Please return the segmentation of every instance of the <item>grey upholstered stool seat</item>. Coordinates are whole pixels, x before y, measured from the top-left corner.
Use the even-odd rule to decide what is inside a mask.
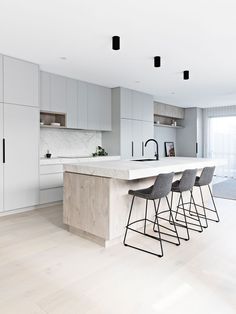
[[[169,173],[167,174],[162,174],[158,175],[153,185],[149,187],[144,189],[134,190],[129,190],[129,194],[133,196],[132,200],[129,214],[123,243],[126,246],[161,257],[163,256],[163,251],[162,240],[179,246],[180,243],[177,230],[175,225],[171,228],[164,226],[159,223],[159,219],[167,221],[169,227],[169,220],[159,216],[168,211],[173,219],[169,202],[167,196],[170,192],[173,179],[175,173]],[[161,253],[156,253],[153,251],[149,251],[140,247],[128,244],[126,239],[128,230],[159,241]],[[131,217],[133,209],[134,201],[135,197],[140,198],[146,200],[145,217],[140,219],[135,220],[131,222]],[[148,202],[149,200],[153,201],[154,207],[154,220],[150,219],[147,214],[148,214]],[[167,205],[167,209],[159,213],[160,202],[162,198],[166,198]],[[162,235],[169,236],[178,240],[175,242],[162,238]],[[152,231],[151,229],[152,235],[147,229],[147,221],[153,225]],[[144,221],[143,231],[140,231],[140,223]],[[170,234],[162,231],[162,227],[172,233]],[[134,229],[132,226],[138,223],[138,229]],[[158,206],[156,206],[155,200],[158,200]],[[157,233],[158,236],[153,235]]]
[[[203,209],[203,213],[199,214],[200,217],[205,221],[205,225],[202,227],[207,228],[208,226],[208,220],[212,221],[219,222],[219,217],[210,185],[213,179],[214,172],[215,170],[215,166],[211,166],[213,167],[207,167],[203,168],[201,175],[196,177],[195,183],[194,185],[195,187],[199,187],[201,198],[202,204],[196,204],[198,208],[199,207]],[[212,202],[214,208],[210,208],[206,207],[204,200],[202,189],[203,186],[208,186],[208,188]],[[195,214],[191,212],[189,213],[195,216]],[[212,215],[211,216],[208,214],[212,213]]]
[[[173,193],[179,193],[179,198],[177,208],[175,212],[175,221],[169,221],[177,226],[186,228],[187,234],[187,238],[182,238],[185,240],[189,240],[190,236],[189,235],[189,230],[192,230],[202,232],[202,227],[200,217],[199,217],[192,191],[196,180],[197,169],[188,169],[183,172],[181,179],[173,182],[171,190],[172,194],[171,195],[171,207],[173,212]],[[192,210],[191,209],[192,205],[194,205],[196,219],[191,216],[186,216],[186,210],[185,205],[190,204],[188,211]],[[190,198],[189,202],[184,203],[183,196],[183,192],[190,192]],[[179,219],[179,216],[183,217],[183,220]],[[183,222],[185,224],[180,224],[179,222]],[[194,225],[197,229],[193,227]],[[179,211],[182,210],[182,212]]]

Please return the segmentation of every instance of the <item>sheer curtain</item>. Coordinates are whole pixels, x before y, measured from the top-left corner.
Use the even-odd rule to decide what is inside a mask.
[[[223,158],[227,160],[226,166],[221,167],[217,167],[216,171],[216,175],[221,176],[227,177],[236,178],[236,116],[223,117],[212,117],[208,118],[208,127],[207,156],[211,158]]]

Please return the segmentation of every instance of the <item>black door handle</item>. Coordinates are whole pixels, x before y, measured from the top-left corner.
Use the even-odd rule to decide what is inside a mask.
[[[132,140],[132,158],[134,154],[134,142]]]
[[[5,138],[3,138],[3,163],[5,163]]]
[[[198,143],[196,143],[196,154],[198,154]]]
[[[142,156],[144,156],[144,142],[142,142]]]

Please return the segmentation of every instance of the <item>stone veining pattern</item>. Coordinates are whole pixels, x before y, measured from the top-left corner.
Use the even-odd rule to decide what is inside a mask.
[[[96,146],[100,145],[101,147],[102,140],[101,136],[101,132],[95,131],[72,130],[54,129],[47,129],[41,128],[40,137],[40,157],[44,157],[48,149],[52,153],[52,157],[65,156],[65,157],[74,156],[90,156],[94,151],[95,153]]]

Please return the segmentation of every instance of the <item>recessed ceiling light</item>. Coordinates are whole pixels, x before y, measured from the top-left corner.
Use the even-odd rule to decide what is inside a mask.
[[[140,81],[135,81],[135,83],[140,83]]]
[[[67,58],[65,57],[60,57],[61,60],[67,60]]]

